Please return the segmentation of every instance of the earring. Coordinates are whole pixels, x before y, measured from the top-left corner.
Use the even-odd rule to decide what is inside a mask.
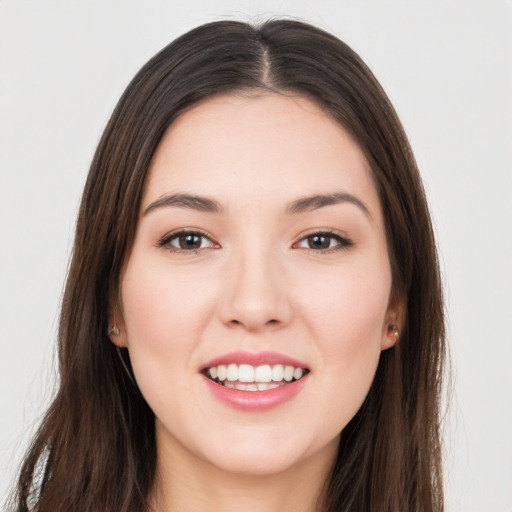
[[[116,313],[116,308],[114,308],[114,325],[108,331],[108,336],[116,336],[120,334],[119,328],[117,327],[116,322],[116,317],[115,319]]]
[[[399,331],[397,325],[393,324],[392,324],[388,326],[388,331],[389,335],[394,337],[396,342],[397,339],[398,340],[399,335]]]
[[[108,332],[108,336],[116,336],[120,334],[119,328],[114,324],[114,325]]]

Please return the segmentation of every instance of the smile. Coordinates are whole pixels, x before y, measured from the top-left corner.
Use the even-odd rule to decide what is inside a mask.
[[[256,353],[237,351],[216,358],[206,363],[200,368],[200,372],[207,387],[214,397],[222,403],[239,410],[250,412],[264,411],[275,408],[293,399],[308,383],[311,371],[305,363],[286,355],[268,351]]]
[[[276,364],[272,366],[268,364],[253,366],[249,364],[242,364],[238,365],[233,363],[226,365],[222,364],[207,368],[204,372],[205,376],[217,383],[228,388],[244,391],[265,391],[272,390],[298,380],[308,373],[307,369],[290,365]]]

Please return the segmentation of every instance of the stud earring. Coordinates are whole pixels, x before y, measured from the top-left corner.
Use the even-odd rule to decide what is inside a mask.
[[[119,328],[115,325],[108,331],[108,336],[116,336],[120,334]]]
[[[388,328],[388,330],[393,337],[397,340],[399,336],[399,331],[397,326],[395,325],[390,325]]]
[[[116,336],[120,334],[120,331],[116,324],[116,317],[115,319],[116,311],[116,307],[114,310],[114,325],[108,331],[108,336]]]

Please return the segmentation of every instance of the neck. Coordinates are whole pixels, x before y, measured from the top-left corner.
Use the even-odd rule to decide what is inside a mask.
[[[198,458],[177,442],[174,446],[159,450],[156,483],[151,497],[152,509],[157,512],[233,512],[319,512],[325,484],[329,477],[337,450],[337,438],[322,451],[281,471],[267,474],[243,474],[231,472]]]

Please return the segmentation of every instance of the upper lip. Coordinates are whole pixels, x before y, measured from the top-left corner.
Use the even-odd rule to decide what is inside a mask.
[[[275,365],[279,364],[292,366],[299,368],[307,369],[308,368],[306,364],[289,356],[275,352],[269,351],[254,353],[243,351],[236,351],[219,356],[205,363],[201,366],[200,371],[213,367],[221,365],[236,364],[248,364],[252,366],[258,366],[266,364],[271,365]]]

